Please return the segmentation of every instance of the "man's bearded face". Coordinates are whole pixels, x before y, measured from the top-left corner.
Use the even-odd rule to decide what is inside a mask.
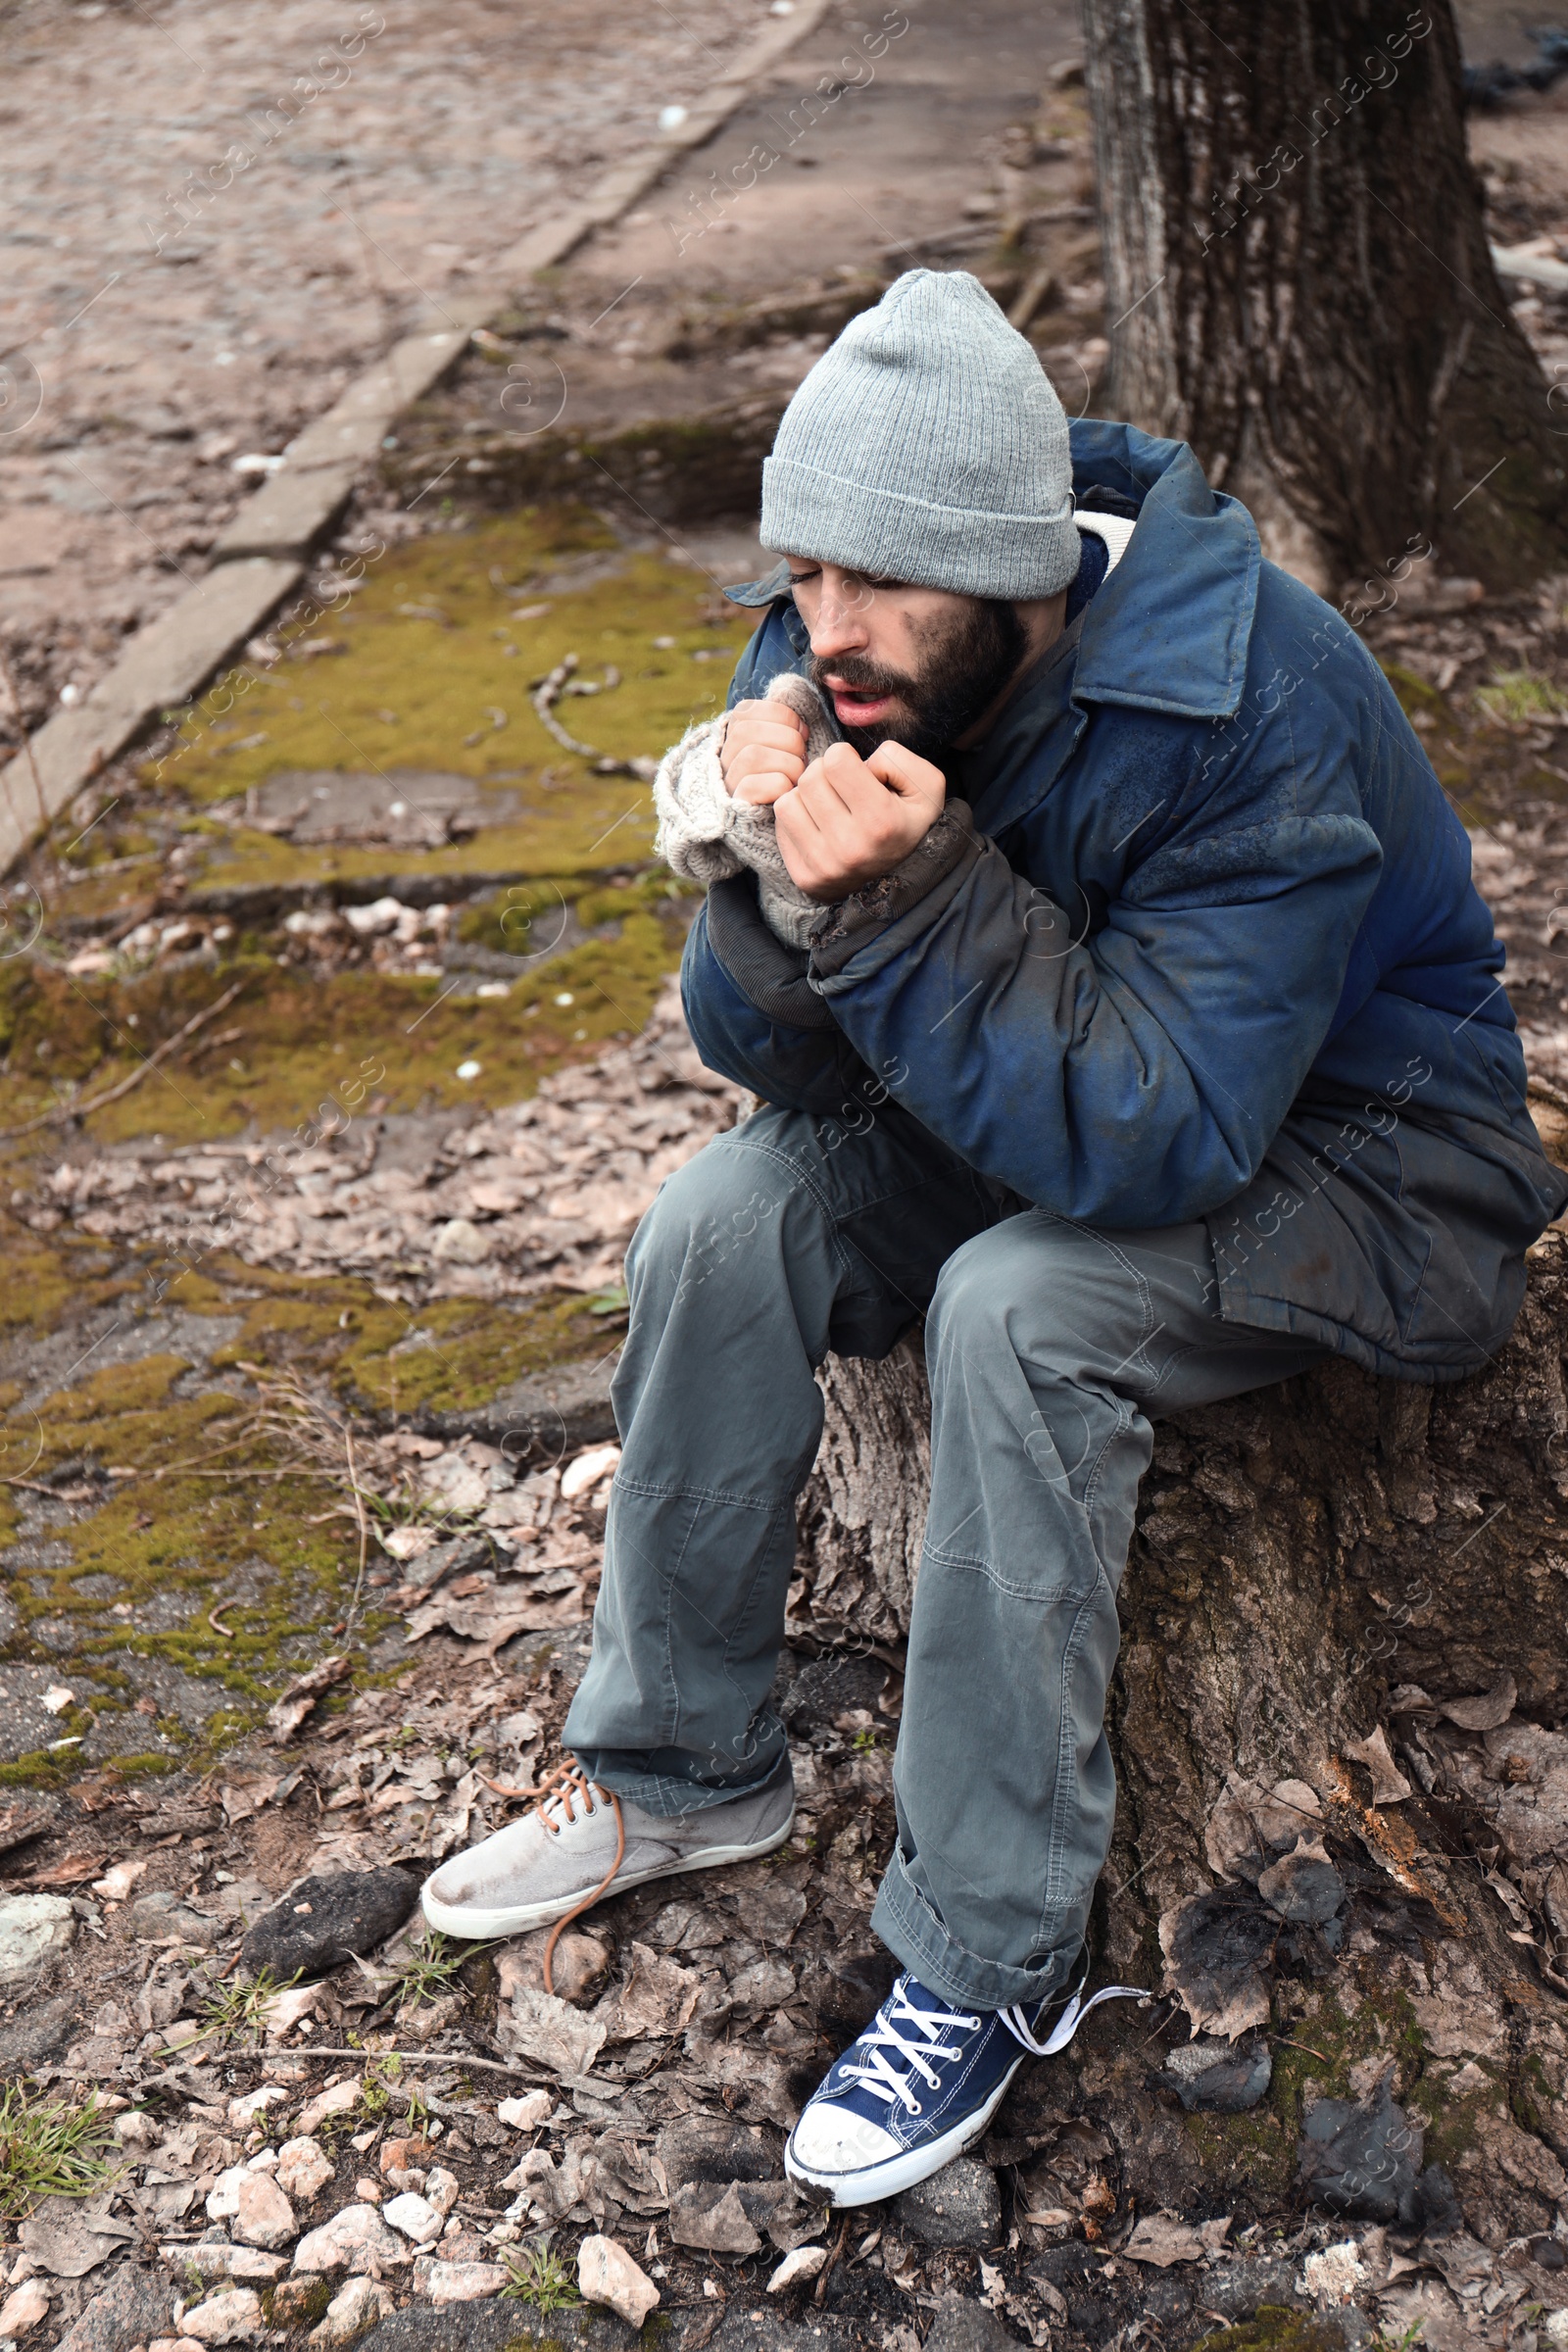
[[[883,741],[897,741],[920,757],[935,761],[975,724],[1010,682],[1027,653],[1027,635],[1011,604],[975,598],[954,615],[910,624],[918,662],[913,672],[902,672],[856,653],[811,660],[810,676],[826,691],[827,681],[894,699],[893,710],[873,727],[845,726],[844,737],[863,759]]]

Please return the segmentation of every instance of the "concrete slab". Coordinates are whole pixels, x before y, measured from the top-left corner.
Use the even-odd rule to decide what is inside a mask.
[[[252,634],[302,576],[298,562],[254,558],[219,566],[131,640],[119,661],[78,709],[58,713],[32,740],[30,749],[14,758],[0,776],[0,872],[6,869],[37,829],[41,814],[51,820],[101,766],[120,753],[162,709],[184,702]]]
[[[353,462],[302,469],[286,464],[241,509],[213,545],[214,563],[227,563],[248,557],[280,558],[303,556],[318,536],[330,525],[351,495],[359,470]]]

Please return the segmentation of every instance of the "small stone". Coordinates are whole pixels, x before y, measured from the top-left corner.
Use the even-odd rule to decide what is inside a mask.
[[[377,2209],[360,2203],[347,2207],[301,2239],[292,2261],[295,2274],[310,2272],[329,2274],[344,2270],[356,2274],[369,2272],[371,2260],[387,2265],[404,2259],[401,2241],[385,2224]]]
[[[410,1916],[417,1895],[417,1883],[409,1873],[389,1867],[364,1872],[340,1872],[309,1878],[254,1923],[242,1943],[242,1960],[254,1974],[267,1967],[277,1980],[319,1975],[353,1957],[365,1955],[395,1933]]]
[[[0,2307],[0,2338],[17,2338],[26,2333],[46,2318],[50,2307],[50,2293],[40,2278],[30,2278],[14,2288]]]
[[[287,2266],[285,2256],[223,2240],[203,2240],[164,2245],[162,2251],[176,2275],[185,2268],[195,2268],[204,2277],[271,2283]]]
[[[294,2211],[286,2195],[267,2171],[247,2171],[238,2187],[234,2233],[244,2244],[272,2249],[290,2240],[296,2233],[297,2226]]]
[[[155,1893],[130,1903],[124,1915],[134,1935],[141,1940],[176,1943],[211,1948],[220,1940],[224,1925],[217,1915],[198,1911]]]
[[[555,2100],[551,2092],[542,2089],[532,2091],[521,2097],[506,2099],[499,2103],[496,2112],[499,2121],[519,2131],[535,2130],[546,2124],[554,2110]]]
[[[251,2288],[229,2288],[210,2297],[185,2313],[179,2324],[182,2335],[212,2346],[220,2346],[252,2338],[261,2332],[264,2324],[259,2295]]]
[[[437,2166],[428,2175],[423,2193],[443,2221],[449,2215],[460,2193],[461,2184],[454,2174]]]
[[[362,2087],[358,2081],[352,2080],[330,2084],[305,2106],[296,2120],[297,2134],[308,2138],[329,2118],[350,2112],[359,2102]]]
[[[393,2299],[381,2282],[365,2276],[350,2278],[332,2299],[321,2321],[311,2332],[307,2341],[326,2352],[351,2343],[393,2311]]]
[[[241,2163],[229,2167],[220,2173],[206,2200],[206,2212],[211,2221],[231,2221],[238,2215],[240,2183],[248,2177],[248,2167]]]
[[[431,2142],[421,2136],[409,2136],[389,2140],[383,2143],[378,2160],[380,2172],[398,2187],[423,2188],[425,2170],[434,2158]],[[407,2177],[414,2174],[419,2175],[416,2180]]]
[[[895,2214],[900,2227],[924,2242],[937,2245],[986,2246],[994,2243],[1001,2226],[1001,2199],[993,2171],[975,2158],[961,2156],[926,2180],[904,2192],[895,2201]]]
[[[416,2192],[406,2192],[390,2198],[382,2209],[382,2220],[418,2245],[425,2246],[432,2244],[441,2232],[443,2217],[425,2197]]]
[[[585,2301],[605,2305],[634,2328],[640,2328],[650,2312],[660,2303],[660,2291],[625,2249],[608,2236],[597,2234],[586,2237],[578,2250],[577,2284]]]
[[[441,1227],[430,1247],[430,1255],[437,1260],[467,1265],[478,1265],[491,1255],[492,1241],[486,1233],[469,1219],[455,1216]],[[478,1064],[470,1072],[467,1065],[460,1065],[458,1075],[477,1074]]]
[[[508,2273],[499,2266],[475,2261],[451,2261],[421,2256],[416,2263],[416,2292],[438,2308],[484,2299],[498,2294],[508,2282]]]
[[[0,1900],[0,1984],[11,1984],[30,1977],[52,1956],[68,1948],[74,1938],[76,1924],[71,1901],[63,1896],[39,1893],[10,1895]]]
[[[815,2277],[821,2270],[827,2258],[827,2250],[824,2246],[808,2244],[796,2248],[787,2254],[767,2280],[767,2293],[779,2294],[798,2282]]]
[[[297,2135],[284,2142],[279,2150],[276,2178],[278,2185],[291,2198],[307,2203],[312,2202],[334,2177],[334,2167],[318,2139],[308,2135]]]

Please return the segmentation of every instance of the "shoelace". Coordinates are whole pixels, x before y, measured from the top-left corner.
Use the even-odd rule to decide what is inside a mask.
[[[581,1802],[584,1819],[607,1800],[612,1811],[616,1827],[616,1849],[612,1865],[599,1884],[554,1924],[544,1954],[542,1974],[546,1991],[554,1998],[553,1962],[556,1948],[563,1932],[601,1898],[617,1874],[625,1854],[626,1835],[621,1805],[615,1792],[593,1782],[573,1757],[565,1756],[535,1786],[526,1788],[486,1779],[483,1784],[502,1795],[533,1801],[532,1810],[552,1837],[576,1819],[576,1804]]]
[[[1085,2001],[1081,1997],[1089,1971],[1087,1964],[1061,2014],[1044,2041],[1037,2038],[1028,2021],[1026,2004],[1014,2004],[999,2012],[1004,2028],[1029,2051],[1038,2056],[1055,2055],[1070,2043],[1083,2020],[1103,2000],[1130,1998],[1147,2004],[1152,1997],[1146,1989],[1115,1984],[1102,1987]]]
[[[956,2029],[974,2031],[981,2025],[980,2017],[943,2008],[928,2010],[917,2008],[900,1986],[885,2004],[859,2040],[868,2053],[864,2060],[843,2067],[844,2079],[864,2084],[890,2100],[896,2100],[911,2115],[919,2115],[922,2107],[907,2080],[901,2076],[886,2052],[897,2049],[906,2067],[933,2089],[941,2088],[941,2078],[930,2061],[959,2057],[962,2051],[943,2041],[943,2034]],[[905,2038],[894,2020],[918,2030],[925,2037],[918,2043]]]
[[[931,2088],[940,2088],[940,2079],[932,2062],[960,2057],[961,2051],[941,2038],[948,2031],[977,2031],[982,2018],[946,2008],[930,2010],[918,2008],[901,1988],[889,2000],[860,2039],[868,2052],[864,2061],[844,2067],[844,2077],[902,2104],[907,2113],[919,2115],[921,2106],[906,2079],[902,2079],[887,2052],[896,2048],[906,2065]],[[1082,1995],[1088,1966],[1046,2039],[1036,2038],[1024,2004],[1015,2004],[999,2012],[1002,2024],[1024,2048],[1038,2056],[1055,2055],[1070,2043],[1083,2020],[1102,2001],[1127,1997],[1147,2003],[1152,1996],[1143,1988],[1114,1985],[1102,1987],[1085,2001]],[[916,2044],[897,2029],[900,2024],[918,2029],[925,2038]]]

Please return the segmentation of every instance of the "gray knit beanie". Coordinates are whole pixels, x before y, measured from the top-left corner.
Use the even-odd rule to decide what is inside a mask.
[[[915,270],[899,278],[876,306],[854,318],[807,375],[785,412],[763,477],[760,540],[765,548],[906,583],[1009,601],[1051,597],[1072,582],[1081,557],[1073,516],[1067,421],[1034,351],[973,275]]]

